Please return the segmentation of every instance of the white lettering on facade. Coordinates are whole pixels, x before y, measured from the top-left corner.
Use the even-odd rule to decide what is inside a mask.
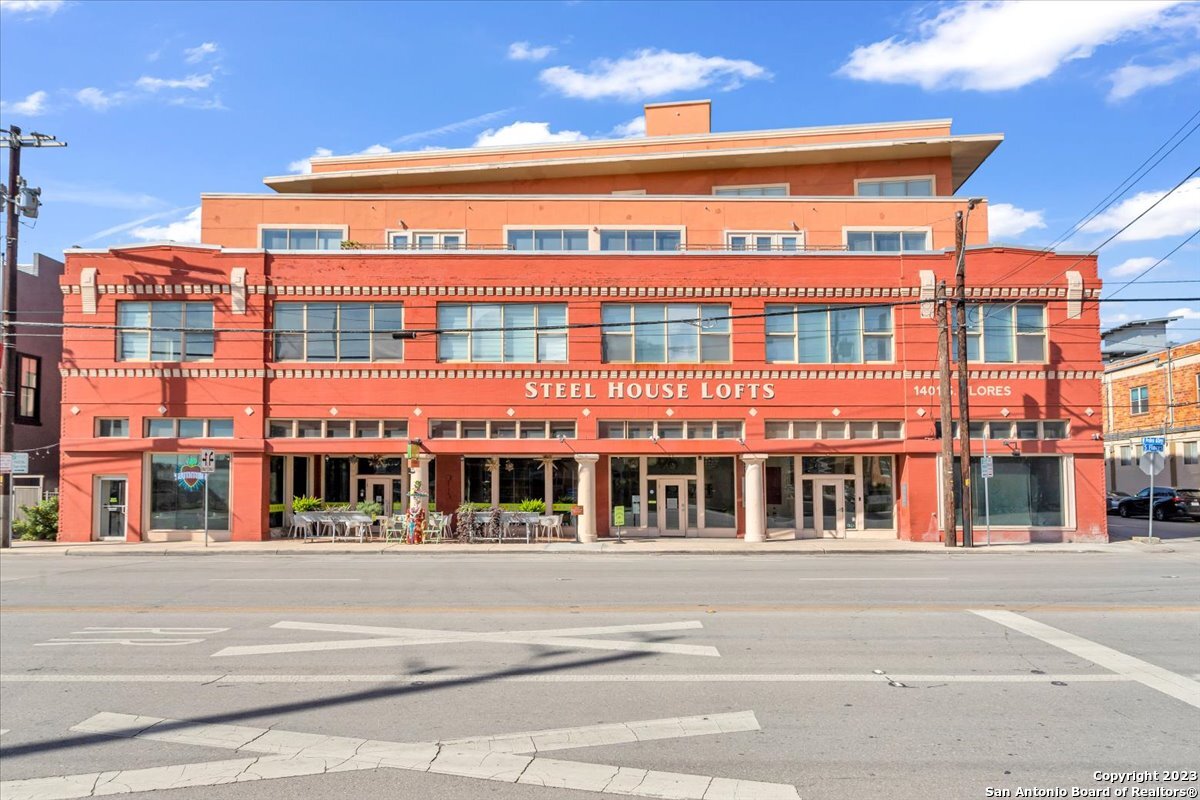
[[[692,385],[685,383],[608,381],[605,397],[610,400],[692,400]],[[719,383],[701,382],[699,386],[698,400],[772,400],[777,396],[773,383]],[[530,400],[584,400],[597,399],[596,387],[590,382],[545,382],[529,381],[524,384],[524,398]]]

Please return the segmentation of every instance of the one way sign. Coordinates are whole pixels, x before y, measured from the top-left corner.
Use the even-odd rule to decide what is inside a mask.
[[[207,474],[215,473],[216,468],[216,455],[214,450],[209,449],[201,450],[200,457],[200,472]]]

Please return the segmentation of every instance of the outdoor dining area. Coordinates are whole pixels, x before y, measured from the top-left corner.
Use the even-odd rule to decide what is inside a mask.
[[[555,541],[563,535],[562,519],[559,515],[534,512],[507,511],[494,508],[481,511],[461,509],[453,514],[417,509],[408,513],[380,516],[354,510],[328,510],[291,513],[282,532],[283,537],[308,541],[327,540],[333,542],[344,540],[364,542],[372,540],[405,544],[434,544],[448,542],[484,543]]]

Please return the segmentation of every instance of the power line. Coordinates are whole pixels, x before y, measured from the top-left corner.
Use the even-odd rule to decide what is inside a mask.
[[[1200,227],[1185,239],[1173,248],[1173,249],[1131,280],[1120,287],[1108,297],[1109,300],[1129,286],[1137,282],[1142,277],[1150,272],[1163,263],[1170,257],[1198,235],[1200,235]]]

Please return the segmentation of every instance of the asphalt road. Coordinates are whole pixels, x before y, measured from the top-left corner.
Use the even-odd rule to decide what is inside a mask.
[[[562,555],[362,556],[69,557],[17,554],[0,557],[0,784],[2,798],[71,797],[133,792],[171,798],[596,798],[613,795],[715,798],[985,798],[998,790],[1149,787],[1195,790],[1196,780],[1169,780],[1164,772],[1200,768],[1200,546],[1123,547],[1107,552],[825,556],[566,556]],[[1159,778],[1106,783],[1095,774],[1158,770]]]

